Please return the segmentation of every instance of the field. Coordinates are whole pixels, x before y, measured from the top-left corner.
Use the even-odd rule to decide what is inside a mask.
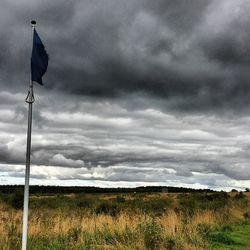
[[[209,193],[131,193],[88,194],[84,193],[56,195],[50,194],[44,195],[32,194],[30,200],[29,229],[28,250],[45,250],[101,249],[137,250],[148,249],[157,250],[168,249],[250,249],[250,241],[248,237],[250,233],[250,192],[235,192],[231,193],[219,192]],[[21,249],[22,201],[22,193],[16,192],[12,194],[0,194],[0,249],[7,250]]]

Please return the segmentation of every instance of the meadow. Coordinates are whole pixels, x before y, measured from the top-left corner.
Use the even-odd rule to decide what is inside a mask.
[[[128,193],[90,194],[85,193],[69,194],[32,194],[30,198],[29,228],[28,249],[33,250],[79,250],[96,249],[139,250],[148,249],[153,250],[170,249],[250,249],[250,241],[247,236],[250,231],[250,192],[214,192],[212,193]],[[0,250],[6,250],[21,249],[22,203],[22,192],[17,191],[11,194],[0,194]]]

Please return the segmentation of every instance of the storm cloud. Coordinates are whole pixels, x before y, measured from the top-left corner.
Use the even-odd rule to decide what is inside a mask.
[[[24,172],[27,113],[27,108],[24,102],[29,80],[29,62],[31,47],[31,33],[29,23],[31,19],[36,19],[38,23],[37,29],[45,45],[50,57],[49,67],[44,79],[45,87],[35,86],[34,124],[32,142],[32,158],[34,183],[57,184],[69,183],[73,185],[137,185],[156,184],[218,188],[243,188],[248,185],[250,177],[249,154],[250,137],[248,135],[250,117],[248,113],[250,105],[250,36],[248,30],[250,23],[250,1],[242,0],[156,1],[143,0],[69,1],[39,1],[35,3],[29,0],[21,1],[2,1],[0,12],[0,115],[0,148],[1,180],[5,183],[20,183]]]

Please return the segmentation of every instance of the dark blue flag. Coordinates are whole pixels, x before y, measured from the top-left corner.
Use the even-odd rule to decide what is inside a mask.
[[[46,71],[48,66],[48,56],[44,46],[38,34],[34,28],[33,39],[33,46],[31,60],[31,80],[43,85],[42,78]]]

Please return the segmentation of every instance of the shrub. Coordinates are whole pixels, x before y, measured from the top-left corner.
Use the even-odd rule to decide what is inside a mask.
[[[163,235],[163,230],[162,226],[158,224],[153,220],[149,222],[147,222],[145,223],[140,226],[140,231],[141,229],[144,235],[144,242],[146,249],[153,250],[159,249],[161,245],[164,240]]]
[[[185,194],[180,194],[179,196],[178,194],[179,202],[179,206],[182,211],[185,214],[193,215],[196,210],[197,210],[198,206],[198,202],[193,196]]]
[[[113,216],[117,216],[119,214],[120,210],[117,205],[112,204],[108,202],[103,202],[100,204],[95,209],[95,213],[98,214],[102,214],[100,213],[107,214]]]
[[[51,209],[64,208],[68,206],[69,204],[66,200],[59,197],[53,198],[55,197],[48,197],[50,198],[35,199],[31,200],[30,205],[31,208],[46,208]]]
[[[91,201],[87,199],[81,199],[74,201],[76,206],[80,208],[90,208],[91,206]]]
[[[235,195],[235,199],[244,199],[245,197],[245,196],[242,191],[240,192]]]
[[[199,209],[203,210],[204,209],[208,209],[213,210],[215,211],[225,207],[228,203],[230,198],[226,192],[216,192],[218,193],[207,194],[209,193],[201,194],[203,193],[185,194],[181,194],[178,196],[179,200],[179,205],[183,213],[191,216]]]
[[[120,196],[117,196],[116,198],[116,202],[119,203],[124,203],[126,201],[124,197]]]
[[[12,206],[12,207],[16,209],[20,209],[24,207],[23,206],[24,195],[22,191],[18,189],[19,190],[17,190],[13,193],[12,193],[7,201],[8,204]]]
[[[3,196],[2,192],[0,192],[0,201],[3,201],[4,199],[4,194]]]
[[[165,212],[165,211],[171,207],[172,207],[173,201],[173,200],[169,198],[165,199],[153,199],[149,201],[145,201],[141,199],[137,199],[133,200],[131,204],[130,204],[134,209],[138,209],[143,212],[148,214],[152,213],[155,215],[160,215]]]
[[[248,220],[250,217],[249,213],[247,212],[246,211],[243,215],[245,220]]]

